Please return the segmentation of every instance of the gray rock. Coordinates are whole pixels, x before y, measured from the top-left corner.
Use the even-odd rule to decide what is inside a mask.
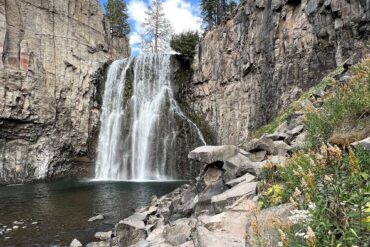
[[[247,196],[245,197],[249,198],[253,197],[256,193],[256,190],[257,182],[245,182],[247,181],[240,183],[226,191],[218,195],[214,196],[211,198],[211,202],[213,206],[216,213],[222,212],[226,206],[230,206],[231,205],[239,198],[243,196]]]
[[[223,165],[222,168],[224,170],[223,179],[226,183],[227,182],[235,178],[236,178],[236,174],[240,167],[244,167],[247,166],[252,163],[247,157],[239,153],[238,154],[225,160]]]
[[[258,152],[262,150],[268,151],[266,152],[269,154],[273,154],[274,152],[274,143],[272,139],[267,137],[268,136],[262,136],[262,137],[258,139],[254,139],[247,144],[246,147],[246,151],[253,153],[254,152]]]
[[[48,178],[59,178],[65,176],[88,174],[92,167],[91,159],[88,154],[96,152],[88,146],[94,142],[98,128],[101,103],[99,98],[103,88],[100,81],[105,75],[104,71],[112,59],[128,57],[130,52],[128,40],[111,36],[109,23],[98,1],[79,2],[26,0],[8,1],[0,0],[0,58],[0,100],[0,148],[1,152],[0,175],[0,184],[27,182]]]
[[[285,142],[283,141],[274,141],[275,150],[274,154],[280,155],[284,155],[293,148]]]
[[[110,239],[112,235],[112,231],[107,231],[109,232],[97,232],[94,234],[94,238],[101,240],[104,240],[102,241]]]
[[[79,243],[79,240],[75,239],[74,239],[73,240],[69,246],[70,247],[83,247],[83,246],[80,241]]]
[[[257,178],[251,174],[247,173],[246,174],[242,176],[232,180],[226,183],[226,185],[230,186],[231,187],[232,187],[238,184],[243,182],[247,182],[247,183],[251,182]]]
[[[222,161],[238,154],[238,149],[236,146],[230,145],[225,145],[221,146],[202,146],[197,148],[193,150],[189,153],[188,158],[207,164],[210,164],[217,161]]]
[[[357,142],[355,142],[350,145],[355,146],[361,145],[364,149],[366,149],[368,151],[370,151],[370,137],[368,137],[364,139]]]
[[[285,132],[289,135],[294,136],[295,136],[299,134],[304,130],[304,126],[302,125],[298,125],[296,126],[291,129]]]
[[[86,247],[111,247],[110,242],[108,241],[101,241],[99,242],[93,242],[86,244]]]
[[[119,243],[124,246],[128,246],[136,244],[139,241],[146,238],[147,236],[147,232],[146,227],[143,221],[141,220],[135,219],[135,217],[129,218],[131,217],[128,218],[123,220],[118,223],[115,227],[115,235],[118,239]]]
[[[245,156],[249,158],[251,161],[255,162],[259,162],[263,161],[266,158],[267,152],[268,151],[262,150],[257,152],[251,153],[247,153]]]
[[[231,237],[233,236],[226,236],[221,233],[208,231],[208,229],[202,226],[198,226],[196,230],[195,237],[199,247],[245,247],[245,242],[241,240],[233,238]]]
[[[104,216],[100,214],[99,215],[92,217],[88,219],[88,222],[93,222],[99,220],[103,220],[104,218]]]
[[[305,144],[306,132],[303,132],[300,134],[292,140],[291,145],[293,151],[301,149]]]
[[[183,219],[179,219],[169,225],[171,226],[166,226],[163,232],[164,237],[171,245],[176,246],[185,243],[189,240],[190,240],[190,236],[192,232],[192,229],[194,229],[196,224],[196,220],[191,218],[189,219],[185,218]]]

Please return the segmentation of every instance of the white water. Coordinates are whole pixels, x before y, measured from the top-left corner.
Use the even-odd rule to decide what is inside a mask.
[[[195,132],[201,142],[205,144],[202,134],[195,124],[184,115],[174,98],[170,77],[170,55],[162,54],[150,54],[124,60],[115,61],[110,67],[105,87],[101,119],[101,123],[95,172],[95,178],[101,180],[163,180],[175,175],[174,167],[176,142],[179,131],[176,125],[176,117],[185,121]],[[134,79],[131,86],[132,94],[129,99],[125,99],[125,93],[130,85],[126,85],[126,79],[130,66],[133,66]]]

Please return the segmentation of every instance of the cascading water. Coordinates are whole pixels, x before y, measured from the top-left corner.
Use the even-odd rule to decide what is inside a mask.
[[[195,124],[184,115],[174,97],[171,85],[170,55],[164,54],[149,54],[133,58],[116,61],[110,66],[105,87],[101,119],[101,128],[99,139],[95,172],[96,179],[109,180],[160,180],[177,177],[176,165],[178,149],[185,148],[179,145],[178,137],[185,128],[197,138],[198,145],[205,144],[202,134]],[[182,129],[178,126],[187,126]]]

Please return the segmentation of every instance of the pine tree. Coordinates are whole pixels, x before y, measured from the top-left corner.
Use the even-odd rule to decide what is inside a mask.
[[[155,52],[156,53],[160,51],[164,51],[169,50],[169,43],[173,32],[171,24],[165,16],[161,0],[152,0],[151,4],[146,12],[146,16],[145,21],[142,26],[145,31],[142,35],[144,44],[142,48],[147,51],[151,48],[151,52]]]
[[[217,0],[201,0],[201,15],[203,16],[204,22],[205,22],[207,26],[207,30],[211,30],[216,24],[216,20],[217,20],[216,16],[217,12]]]
[[[196,45],[198,44],[199,40],[199,35],[197,31],[188,31],[173,36],[170,43],[171,48],[182,56],[184,60],[190,64],[192,63],[194,58]]]
[[[120,37],[126,37],[130,31],[130,29],[129,25],[127,21],[128,17],[126,3],[122,0],[108,0],[105,5],[106,12],[106,16],[109,20],[111,25],[111,31],[113,36]]]

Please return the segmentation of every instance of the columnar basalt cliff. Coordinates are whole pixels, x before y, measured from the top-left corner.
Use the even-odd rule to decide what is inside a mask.
[[[39,179],[59,177],[76,171],[81,172],[81,163],[88,163],[95,150],[94,140],[98,129],[101,101],[100,89],[105,88],[99,83],[104,82],[105,69],[111,60],[129,56],[128,40],[110,37],[109,24],[105,19],[98,1],[94,0],[57,1],[51,0],[42,1],[36,0],[0,0],[0,144],[0,183],[19,183]]]
[[[353,55],[364,53],[368,49],[370,12],[369,1],[327,0],[249,0],[241,4],[234,16],[225,24],[206,34],[200,43],[194,66],[195,70],[193,84],[190,88],[189,97],[191,106],[198,115],[203,115],[218,134],[218,142],[225,144],[237,144],[249,137],[255,129],[271,120],[275,115],[311,86],[320,82],[324,74],[338,66]]]

